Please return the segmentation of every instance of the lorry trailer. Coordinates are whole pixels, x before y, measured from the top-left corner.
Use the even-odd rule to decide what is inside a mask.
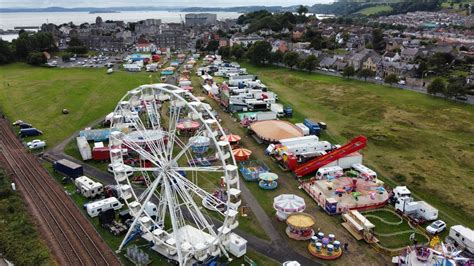
[[[53,162],[53,171],[61,173],[69,177],[74,179],[80,176],[83,176],[83,167],[80,165],[66,159],[63,159]]]

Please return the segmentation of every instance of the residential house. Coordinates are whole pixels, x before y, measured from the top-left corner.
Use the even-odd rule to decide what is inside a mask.
[[[232,46],[236,44],[239,44],[243,46],[247,47],[251,45],[257,41],[263,41],[264,39],[264,38],[256,34],[250,34],[246,36],[244,35],[237,34],[233,36],[232,36],[230,40],[230,46]]]
[[[335,60],[337,61],[333,64],[333,68],[337,70],[337,71],[341,71],[346,67],[348,66],[348,63],[341,60]]]
[[[288,51],[288,46],[286,41],[282,40],[276,40],[271,43],[272,45],[272,52],[276,52],[277,50],[283,53],[286,53],[284,52]]]
[[[402,50],[400,56],[401,60],[405,62],[413,62],[417,57],[420,53],[420,50],[417,48],[406,48]]]
[[[368,69],[374,73],[377,73],[381,63],[382,59],[382,57],[376,53],[373,53],[367,57],[367,59],[363,62],[362,69]]]
[[[363,64],[366,60],[370,53],[370,51],[369,49],[365,49],[360,52],[355,53],[350,56],[349,56],[347,60],[349,65],[353,66],[356,71],[357,71],[361,68]]]
[[[416,65],[403,62],[394,62],[384,61],[386,62],[382,62],[382,76],[385,77],[392,74],[396,75],[398,77],[411,77],[415,76],[416,72]]]
[[[219,41],[219,47],[228,46],[230,45],[230,42],[228,38],[220,38]]]
[[[327,56],[325,57],[321,60],[319,64],[321,66],[319,67],[326,68],[332,68],[334,64],[336,61],[337,60],[332,57]]]
[[[387,51],[383,56],[383,60],[387,62],[398,62],[400,59],[400,55],[396,52]]]

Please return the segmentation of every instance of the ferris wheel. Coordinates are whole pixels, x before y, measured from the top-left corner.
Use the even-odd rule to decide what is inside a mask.
[[[202,103],[189,92],[168,84],[154,84],[141,86],[128,92],[116,106],[110,128],[111,132],[109,140],[111,163],[115,179],[120,189],[120,195],[127,205],[133,221],[118,250],[119,251],[138,235],[153,244],[152,249],[182,265],[205,261],[209,258],[221,255],[229,257],[226,250],[232,230],[238,226],[237,216],[238,208],[241,204],[238,171],[229,142],[219,140],[225,133],[207,104]],[[208,210],[216,214],[209,216]],[[137,185],[137,179],[142,183]]]

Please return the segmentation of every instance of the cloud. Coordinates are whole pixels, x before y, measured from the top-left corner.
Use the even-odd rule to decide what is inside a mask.
[[[283,6],[303,4],[308,5],[312,5],[315,3],[330,3],[334,0],[269,0],[241,0],[237,1],[217,0],[209,0],[204,3],[200,0],[183,0],[179,1],[171,0],[137,0],[133,1],[127,0],[104,0],[100,1],[90,0],[81,0],[77,1],[73,0],[0,0],[0,7],[4,8],[11,7],[19,8],[20,7],[30,7],[34,8],[55,6],[68,7],[102,7],[125,6],[176,6],[180,7],[199,6],[237,6],[260,5],[276,5]]]

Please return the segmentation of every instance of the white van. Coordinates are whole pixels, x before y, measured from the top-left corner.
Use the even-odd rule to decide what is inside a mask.
[[[337,178],[343,176],[343,170],[341,167],[337,166],[331,166],[329,167],[325,167],[319,168],[315,176],[316,179],[320,180],[323,179],[327,179],[329,175],[330,176],[334,178]]]
[[[123,204],[119,202],[119,200],[118,199],[114,197],[110,197],[105,199],[89,203],[86,206],[86,210],[89,215],[89,216],[94,217],[98,216],[100,212],[106,211],[110,209],[118,210],[122,208]]]
[[[373,180],[377,179],[377,173],[369,168],[361,164],[354,164],[350,167],[352,167],[352,169],[358,172],[359,172],[361,178],[365,179],[366,180]]]
[[[471,229],[462,225],[453,225],[455,226],[451,226],[447,240],[449,242],[454,242],[454,245],[459,248],[464,249],[471,253],[474,253],[474,231]]]

